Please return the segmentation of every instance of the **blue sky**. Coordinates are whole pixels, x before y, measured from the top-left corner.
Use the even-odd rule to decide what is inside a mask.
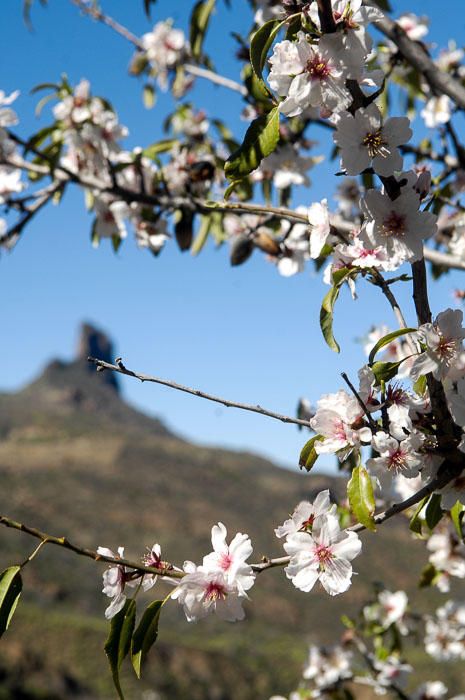
[[[293,415],[298,396],[307,395],[314,403],[321,394],[341,388],[340,371],[348,371],[352,378],[365,359],[357,341],[373,323],[383,320],[395,327],[390,311],[375,290],[359,283],[359,300],[353,303],[344,292],[336,311],[335,330],[343,348],[339,357],[326,347],[318,327],[319,307],[327,288],[312,271],[286,280],[258,253],[243,267],[230,269],[226,250],[209,245],[199,258],[181,254],[170,244],[158,259],[138,250],[129,238],[116,256],[106,244],[95,250],[90,245],[90,217],[86,214],[80,192],[68,193],[60,207],[50,207],[35,219],[14,251],[0,259],[0,322],[2,345],[1,390],[14,390],[31,380],[51,357],[72,358],[80,321],[91,320],[111,335],[129,367],[185,383],[236,400],[260,404],[274,410]],[[74,84],[84,77],[90,79],[94,93],[108,97],[130,131],[127,146],[147,145],[160,137],[163,118],[172,105],[170,96],[162,96],[154,110],[146,111],[141,104],[141,82],[126,75],[132,48],[108,29],[80,16],[78,10],[67,0],[49,0],[48,8],[34,7],[32,33],[23,24],[18,0],[3,0],[1,34],[3,53],[0,88],[8,92],[19,88],[22,94],[15,105],[21,119],[19,130],[25,136],[47,123],[47,108],[39,121],[33,116],[37,98],[28,92],[37,83],[57,80],[63,71]],[[125,397],[143,410],[162,417],[173,430],[198,443],[221,445],[260,452],[285,465],[294,466],[305,438],[295,427],[215,405],[163,388],[124,381]],[[220,73],[238,78],[231,31],[246,33],[250,16],[245,0],[233,0],[234,11],[228,11],[220,1],[207,46]],[[393,3],[397,10],[429,14],[432,19],[430,41],[443,45],[450,36],[450,18],[454,16],[453,33],[459,44],[464,42],[463,0],[447,0],[447,11],[432,0]],[[224,118],[239,136],[246,127],[238,117],[242,104],[239,96],[200,80],[188,98],[213,116]],[[152,28],[142,13],[142,0],[113,0],[102,5],[138,35]],[[312,190],[299,192],[296,202],[309,203],[333,195],[337,163],[326,162],[314,170]],[[184,26],[192,2],[157,0],[152,21],[170,16],[178,26]],[[451,289],[464,283],[452,274],[433,286],[432,303],[435,313],[452,304]],[[401,294],[406,310],[410,309],[410,287],[406,284]],[[325,152],[325,133],[314,134]]]

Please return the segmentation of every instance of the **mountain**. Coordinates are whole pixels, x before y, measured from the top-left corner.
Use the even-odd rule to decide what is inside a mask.
[[[161,420],[150,418],[125,403],[115,376],[107,372],[97,374],[86,360],[88,353],[111,361],[115,355],[111,341],[89,324],[83,327],[76,359],[69,363],[54,359],[37,379],[16,394],[0,394],[0,513],[89,548],[125,546],[128,558],[138,560],[155,541],[161,543],[164,557],[179,564],[188,558],[198,562],[210,549],[210,527],[221,520],[231,533],[248,532],[254,544],[254,560],[284,553],[273,532],[299,501],[329,487],[335,498],[342,497],[345,483],[339,478],[284,470],[257,455],[195,446],[169,432]],[[382,527],[378,534],[365,533],[363,555],[355,562],[359,575],[348,593],[333,600],[320,591],[306,595],[294,589],[279,569],[261,573],[247,605],[247,621],[233,625],[211,619],[188,625],[176,604],[167,605],[160,622],[160,640],[154,648],[141,683],[128,673],[122,676],[128,698],[211,700],[267,700],[272,694],[289,692],[299,677],[309,641],[334,642],[342,632],[339,615],[355,613],[375,581],[381,579],[394,590],[403,587],[413,594],[420,569],[427,562],[423,543],[412,541],[403,518]],[[102,648],[108,629],[103,613],[108,601],[100,592],[103,566],[56,547],[46,546],[24,570],[25,591],[9,631],[0,642],[0,700],[18,698],[108,698],[115,697]],[[0,530],[0,564],[4,567],[24,560],[38,543],[17,531]],[[435,593],[415,592],[418,607],[427,609]],[[157,694],[141,695],[155,689]]]

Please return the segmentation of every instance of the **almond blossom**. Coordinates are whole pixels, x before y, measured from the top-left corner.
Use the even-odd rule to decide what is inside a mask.
[[[309,207],[308,214],[308,219],[311,227],[310,244],[310,257],[314,259],[318,257],[330,234],[331,228],[327,203],[327,199],[324,199],[320,202],[314,203]]]
[[[446,95],[442,95],[439,97],[433,96],[427,101],[425,106],[420,113],[424,120],[425,124],[428,128],[435,128],[450,121],[452,108],[452,100]]]
[[[320,492],[316,497],[312,504],[308,501],[303,501],[298,504],[294,510],[290,518],[285,521],[282,525],[275,529],[275,533],[278,538],[286,537],[297,532],[307,531],[311,532],[315,519],[322,515],[330,514],[335,515],[337,507],[336,504],[331,504],[329,490],[327,489]]]
[[[387,194],[370,189],[362,200],[361,205],[365,219],[360,236],[366,245],[371,248],[382,245],[386,250],[387,254],[391,261],[386,267],[392,270],[396,269],[404,262],[411,262],[422,259],[423,253],[423,241],[435,233],[436,229],[436,216],[429,212],[419,211],[420,197],[411,187],[405,187],[395,200],[391,200]]]
[[[321,161],[322,157],[303,157],[299,152],[297,147],[288,143],[279,147],[271,154],[263,159],[258,169],[253,172],[251,176],[253,181],[258,182],[264,180],[271,180],[277,189],[284,189],[293,185],[297,186],[302,185],[310,186],[311,182],[306,172],[313,167],[317,162]]]
[[[400,590],[393,593],[387,590],[383,590],[378,594],[376,603],[368,606],[364,607],[363,612],[365,619],[369,622],[375,622],[385,629],[395,623],[401,634],[405,635],[409,632],[405,623],[404,618],[407,609],[408,601],[407,595],[404,591]]]
[[[124,592],[126,584],[134,586],[134,582],[124,566],[119,565],[109,567],[103,574],[103,587],[102,592],[109,597],[114,598],[105,611],[105,616],[108,620],[115,616],[124,607],[126,600],[126,596]],[[124,557],[124,547],[119,547],[117,556],[112,550],[105,547],[98,547],[97,553],[103,556],[115,558],[116,559]]]
[[[184,567],[186,574],[171,595],[172,599],[177,600],[182,605],[188,622],[194,622],[214,612],[224,621],[238,621],[244,619],[245,613],[242,607],[242,603],[247,594],[240,593],[236,585],[229,584],[223,571],[206,571],[202,566],[198,567],[191,562],[185,562]]]
[[[412,696],[412,700],[445,700],[448,690],[446,686],[440,681],[430,681],[419,686]]]
[[[287,536],[286,541],[283,546],[290,558],[290,563],[285,569],[287,577],[292,580],[295,587],[305,592],[311,591],[318,579],[326,591],[333,596],[344,592],[350,587],[352,574],[352,567],[350,562],[360,553],[362,543],[354,531],[341,530],[338,519],[334,515],[326,514],[315,519],[311,532],[296,532]]]
[[[241,533],[237,533],[229,545],[226,542],[227,531],[225,526],[221,522],[212,527],[211,540],[214,551],[203,558],[202,570],[206,572],[222,572],[227,582],[232,585],[236,586],[239,593],[243,594],[252,587],[255,581],[255,575],[250,565],[245,562],[251,556],[253,549],[249,536]]]
[[[341,165],[348,175],[355,175],[360,173],[371,165],[376,173],[383,176],[390,176],[396,171],[402,170],[403,159],[397,147],[408,142],[412,135],[408,117],[394,117],[389,119],[383,124],[382,116],[376,105],[372,104],[364,109],[357,110],[354,115],[348,112],[342,112],[338,117],[336,128],[333,138],[341,151]]]
[[[151,66],[152,74],[156,76],[159,83],[163,90],[167,88],[168,80],[168,71],[174,69],[181,59],[184,53],[187,49],[187,44],[185,36],[181,29],[173,29],[171,20],[166,20],[156,24],[151,32],[144,34],[141,38],[145,58]],[[138,60],[138,53],[134,59]]]
[[[425,642],[425,651],[438,661],[447,661],[457,659],[465,660],[465,605],[451,600],[448,600],[445,605],[437,609],[436,616],[427,618],[425,628],[426,634],[424,642]]]
[[[18,122],[18,118],[16,113],[8,106],[16,100],[20,93],[18,90],[14,91],[7,96],[3,90],[0,90],[0,127],[7,127],[16,125]]]
[[[348,77],[358,79],[363,72],[365,61],[372,48],[372,40],[366,30],[368,23],[379,21],[384,16],[379,8],[362,6],[362,0],[331,0],[333,16],[338,30],[330,36],[334,45],[339,45],[338,50],[345,53],[344,61],[348,64]],[[308,13],[313,23],[320,28],[320,20],[316,4],[311,4]]]
[[[270,86],[281,96],[285,98],[279,109],[287,116],[297,116],[310,105],[330,112],[341,111],[347,108],[352,100],[351,96],[345,85],[347,71],[340,59],[336,57],[333,45],[329,37],[324,35],[317,44],[310,44],[304,34],[300,32],[298,42],[282,41],[275,46],[270,61],[271,68],[268,79]]]
[[[432,373],[436,379],[455,378],[465,373],[465,356],[463,348],[463,340],[465,336],[465,330],[462,325],[463,321],[463,312],[458,309],[449,309],[439,313],[434,323],[427,323],[419,326],[419,334],[426,347],[425,351],[416,358],[410,372],[412,379],[416,380],[421,375]]]
[[[318,647],[312,644],[309,649],[309,653],[308,660],[303,672],[303,678],[307,680],[311,680],[320,691],[333,686],[340,681],[353,677],[351,667],[353,654],[339,645],[328,647]]]
[[[324,438],[315,442],[315,449],[318,454],[333,453],[359,446],[361,442],[369,442],[371,438],[371,430],[363,423],[363,413],[357,399],[349,395],[342,390],[334,394],[328,394],[321,397],[317,404],[317,410],[310,422],[312,429]]]
[[[412,433],[402,441],[400,441],[384,432],[379,430],[372,440],[372,447],[381,455],[378,457],[367,459],[366,465],[379,479],[382,487],[387,488],[389,487],[392,477],[399,474],[407,478],[412,478],[418,475],[422,462],[422,456],[418,451],[422,443],[422,436],[418,433]]]
[[[465,579],[465,544],[458,537],[454,528],[450,524],[441,531],[437,531],[432,534],[427,543],[427,547],[430,552],[429,561],[442,574],[446,574],[446,578],[442,582],[441,590],[448,590],[449,586],[444,582],[448,581],[450,576],[456,577],[461,579]]]

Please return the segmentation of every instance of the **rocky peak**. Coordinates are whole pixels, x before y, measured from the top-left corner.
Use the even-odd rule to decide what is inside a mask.
[[[110,363],[114,363],[115,353],[114,346],[112,340],[101,330],[89,323],[86,322],[81,325],[78,343],[76,360],[81,364],[86,367],[88,372],[95,375],[95,366],[87,362],[87,357],[92,356]],[[99,378],[107,385],[119,392],[120,389],[117,374],[108,371],[99,374]]]

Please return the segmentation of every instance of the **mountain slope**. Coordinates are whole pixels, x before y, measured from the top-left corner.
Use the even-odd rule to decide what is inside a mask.
[[[180,564],[186,559],[198,560],[210,550],[210,528],[216,521],[225,522],[231,535],[238,531],[250,533],[255,549],[253,560],[284,553],[273,532],[298,502],[329,486],[336,498],[343,493],[343,482],[336,478],[283,470],[256,455],[194,446],[172,435],[160,421],[145,416],[125,403],[116,385],[100,374],[90,373],[85,358],[88,348],[82,340],[81,357],[72,363],[52,362],[37,380],[16,395],[0,395],[0,473],[3,487],[0,492],[0,512],[56,535],[65,535],[81,546],[125,546],[128,558],[139,559],[147,547],[159,541],[166,559]],[[153,651],[146,684],[138,685],[129,677],[125,681],[130,697],[140,697],[142,687],[158,688],[162,698],[266,699],[274,692],[287,692],[299,676],[307,641],[335,641],[341,630],[338,620],[342,612],[354,612],[377,579],[396,589],[415,590],[417,574],[426,560],[423,543],[411,541],[404,521],[389,523],[378,534],[365,533],[363,554],[356,562],[357,576],[349,593],[333,600],[320,591],[306,595],[294,589],[279,569],[261,574],[252,592],[245,623],[229,625],[211,620],[188,626],[177,606],[171,604],[163,614],[159,646]],[[50,545],[25,570],[25,599],[0,647],[2,659],[7,660],[5,687],[17,687],[24,675],[24,658],[38,668],[29,679],[35,693],[45,687],[57,697],[112,697],[111,683],[101,648],[107,628],[102,614],[108,600],[100,594],[102,566]],[[19,533],[0,530],[0,565],[5,566],[23,560],[37,543]],[[421,592],[420,605],[427,606],[431,594]],[[16,698],[15,691],[1,697]]]

